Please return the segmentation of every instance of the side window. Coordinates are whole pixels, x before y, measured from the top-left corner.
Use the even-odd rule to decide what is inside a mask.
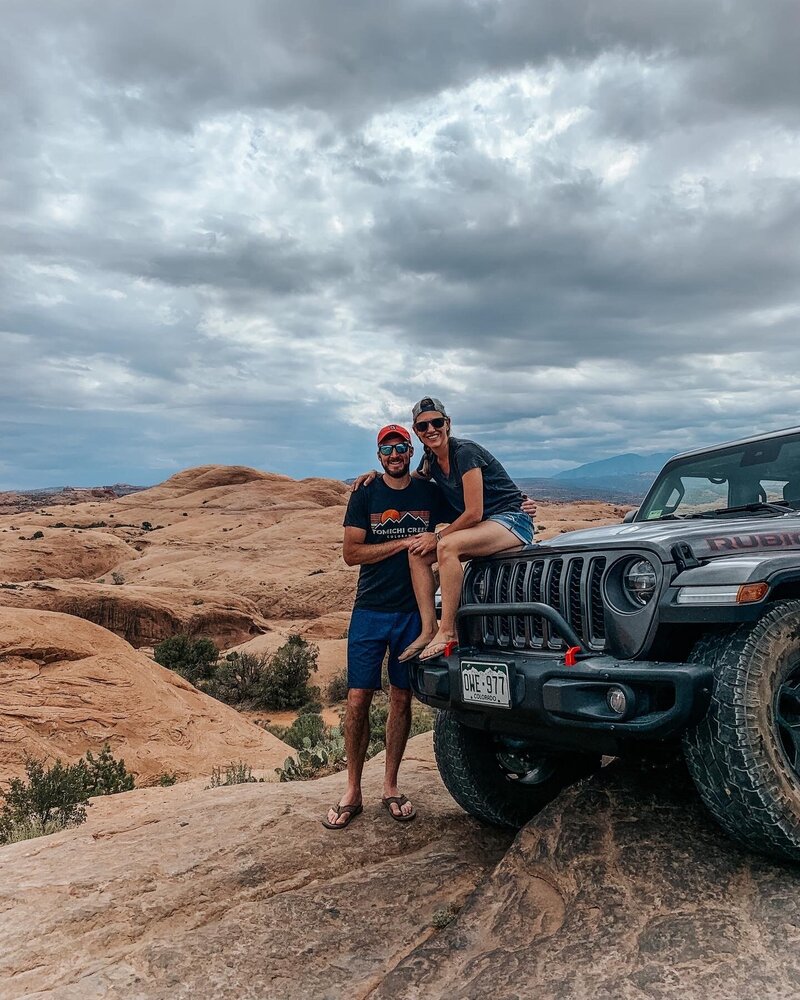
[[[762,490],[767,502],[783,502],[786,498],[786,486],[788,485],[786,480],[762,480],[761,483]]]

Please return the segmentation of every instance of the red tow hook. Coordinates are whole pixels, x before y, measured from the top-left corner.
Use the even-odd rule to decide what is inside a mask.
[[[441,655],[445,657],[449,656],[458,649],[458,640],[449,640],[445,645]]]
[[[565,667],[573,667],[576,665],[578,656],[583,652],[582,648],[579,646],[574,646],[567,649],[565,655]]]

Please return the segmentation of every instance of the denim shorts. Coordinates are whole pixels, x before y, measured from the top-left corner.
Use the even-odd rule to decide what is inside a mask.
[[[516,511],[514,512],[505,512],[489,516],[486,520],[492,520],[502,525],[510,531],[524,544],[532,544],[534,533],[534,524],[530,516],[526,513],[522,511]]]

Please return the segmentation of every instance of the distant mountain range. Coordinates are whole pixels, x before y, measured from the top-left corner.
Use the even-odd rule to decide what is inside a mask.
[[[519,488],[533,497],[545,500],[599,500],[635,504],[642,500],[663,465],[674,455],[670,452],[641,455],[630,453],[588,463],[561,472],[549,478],[516,479]]]
[[[674,453],[669,452],[640,455],[632,453],[624,454],[605,459],[587,463],[572,469],[564,470],[551,478],[562,480],[566,479],[575,480],[606,479],[632,475],[638,476],[645,475],[655,476]]]

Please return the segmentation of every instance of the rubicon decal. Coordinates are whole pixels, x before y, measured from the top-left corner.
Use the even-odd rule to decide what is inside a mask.
[[[706,544],[710,552],[729,552],[759,549],[800,549],[800,531],[792,531],[790,532],[781,532],[734,534],[724,535],[708,538]]]

